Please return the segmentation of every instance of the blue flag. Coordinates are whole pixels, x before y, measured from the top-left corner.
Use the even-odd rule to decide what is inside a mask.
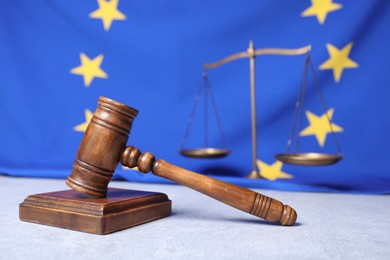
[[[390,98],[387,76],[389,69],[390,47],[390,2],[386,0],[353,2],[340,0],[264,1],[147,1],[96,0],[84,1],[25,1],[5,1],[0,8],[0,173],[13,176],[28,176],[66,178],[70,173],[80,142],[100,96],[105,96],[140,110],[129,139],[130,144],[179,166],[247,187],[289,190],[370,193],[390,193],[390,174],[386,158],[390,142],[390,110],[387,106]],[[276,159],[274,155],[287,153],[325,155],[343,157],[338,163],[325,166],[308,166],[290,164]],[[180,155],[179,149],[213,147],[230,150],[228,156],[215,159],[196,159]],[[169,182],[151,174],[143,175],[135,170],[119,166],[114,177],[138,182]],[[228,57],[230,62],[215,63]]]

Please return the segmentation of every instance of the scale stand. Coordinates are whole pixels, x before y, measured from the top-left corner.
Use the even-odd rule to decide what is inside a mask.
[[[263,55],[278,55],[293,56],[306,54],[310,52],[312,46],[308,45],[308,46],[296,49],[285,49],[271,48],[255,49],[254,46],[253,41],[250,41],[248,49],[246,51],[234,54],[233,54],[218,61],[213,63],[205,64],[203,66],[205,70],[209,69],[213,69],[235,60],[245,58],[249,58],[250,72],[250,85],[251,107],[251,116],[252,148],[252,165],[253,169],[249,176],[251,178],[257,178],[261,177],[256,161],[257,161],[257,135],[256,118],[256,94],[255,71],[255,57]]]

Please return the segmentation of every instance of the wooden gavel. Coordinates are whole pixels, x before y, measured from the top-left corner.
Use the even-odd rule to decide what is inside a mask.
[[[105,197],[107,193],[107,187],[119,162],[123,165],[131,168],[137,166],[140,172],[145,173],[152,171],[153,174],[173,181],[198,191],[233,207],[271,222],[277,222],[282,225],[293,225],[298,217],[295,210],[277,200],[238,186],[231,184],[180,168],[163,160],[155,160],[155,156],[148,152],[142,154],[139,149],[126,145],[133,121],[139,112],[130,107],[105,97],[99,97],[98,107],[93,116],[83,138],[74,163],[71,174],[66,181],[66,184],[75,190],[97,198]]]

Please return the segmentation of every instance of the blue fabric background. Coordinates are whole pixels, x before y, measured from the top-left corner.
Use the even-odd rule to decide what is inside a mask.
[[[344,6],[339,10],[329,13],[324,24],[320,25],[315,16],[302,17],[301,13],[312,5],[310,1],[240,1],[236,0],[226,1],[119,1],[118,9],[127,17],[122,21],[114,20],[109,30],[105,32],[101,19],[90,19],[89,14],[98,8],[97,1],[31,1],[2,1],[0,8],[0,173],[15,176],[31,176],[64,178],[68,176],[83,134],[72,129],[85,121],[84,109],[95,110],[99,96],[106,96],[138,109],[140,113],[134,123],[129,143],[177,165],[245,186],[290,190],[390,193],[390,173],[387,156],[390,145],[390,110],[388,104],[390,97],[388,80],[390,52],[389,48],[390,2],[386,0],[368,1],[336,1]],[[247,59],[238,60],[213,70],[209,74],[224,132],[231,154],[224,159],[210,160],[198,160],[181,157],[178,153],[201,78],[203,64],[216,61],[231,54],[246,50],[251,39],[256,47],[297,48],[312,44],[311,55],[327,106],[335,110],[332,120],[345,130],[336,134],[344,154],[345,158],[336,165],[324,167],[283,166],[283,171],[292,175],[292,179],[246,179],[252,168],[251,155],[249,68]],[[258,147],[258,158],[268,164],[275,163],[274,154],[285,151],[296,98],[304,63],[304,56],[262,56],[256,58]],[[326,43],[341,49],[352,42],[353,46],[349,56],[360,67],[344,70],[338,83],[334,80],[332,70],[319,70],[319,65],[329,59]],[[82,76],[71,74],[70,70],[80,65],[80,52],[91,58],[104,54],[104,59],[100,67],[108,74],[108,79],[94,78],[88,89],[84,85]],[[152,174],[144,175],[118,167],[116,177],[139,182],[166,182]],[[302,148],[325,152],[336,152],[332,137],[328,135],[325,146],[321,149],[313,136],[303,138]],[[187,146],[201,145],[202,140],[202,113],[198,110]],[[313,84],[309,86],[306,103],[309,110],[318,115],[324,114]],[[210,143],[219,145],[220,139],[210,114]],[[309,124],[304,117],[304,128]]]

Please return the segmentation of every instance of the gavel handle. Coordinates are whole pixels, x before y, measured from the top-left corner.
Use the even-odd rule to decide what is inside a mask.
[[[277,200],[244,188],[215,179],[184,169],[162,160],[155,160],[153,155],[150,153],[141,154],[139,149],[129,146],[124,151],[121,157],[121,162],[123,165],[131,168],[137,166],[141,172],[146,173],[150,171],[157,176],[165,178],[188,187],[204,194],[233,207],[271,222],[277,222],[282,225],[293,225],[297,219],[297,215],[295,210],[289,206],[284,204]]]

